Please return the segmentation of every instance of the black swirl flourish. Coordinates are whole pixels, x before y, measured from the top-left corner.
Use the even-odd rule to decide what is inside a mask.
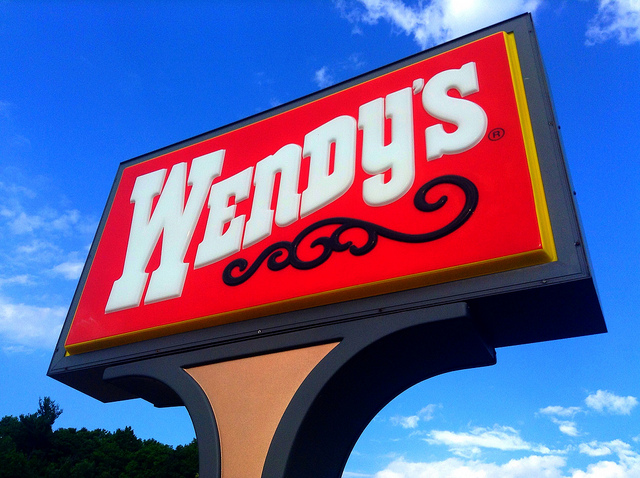
[[[247,259],[239,258],[232,261],[224,268],[222,279],[226,285],[233,286],[242,284],[253,275],[266,259],[269,270],[278,271],[290,266],[300,270],[308,270],[316,267],[327,261],[333,252],[343,252],[347,250],[354,256],[361,256],[371,251],[377,244],[379,236],[399,242],[412,243],[425,243],[439,239],[457,230],[470,218],[478,203],[478,191],[473,182],[461,176],[453,175],[444,175],[429,181],[419,188],[414,198],[414,207],[423,212],[433,212],[443,207],[449,198],[443,194],[437,201],[430,203],[426,198],[428,191],[441,184],[450,184],[459,187],[465,194],[465,203],[459,214],[450,222],[441,228],[434,231],[421,234],[411,234],[395,231],[367,221],[345,217],[326,218],[307,227],[296,236],[293,241],[281,241],[268,246],[249,267]],[[303,260],[298,255],[298,248],[303,240],[315,231],[326,226],[338,226],[330,235],[316,238],[310,245],[311,249],[319,251],[318,256],[311,260]],[[367,233],[367,241],[359,247],[351,241],[342,242],[341,237],[345,232],[352,229],[359,229]],[[233,275],[234,270],[240,275]]]

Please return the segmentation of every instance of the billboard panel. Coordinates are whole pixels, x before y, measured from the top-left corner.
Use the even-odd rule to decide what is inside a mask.
[[[165,154],[124,165],[65,344],[66,351],[74,353],[281,312],[424,286],[554,261],[556,254],[514,36],[502,31],[266,118]]]
[[[385,314],[403,310],[420,312],[444,303],[465,302],[493,347],[601,332],[605,330],[574,203],[542,64],[529,16],[522,16],[448,43],[277,108],[121,164],[49,371],[51,375],[106,400],[119,398],[121,392],[100,380],[109,365],[234,342],[239,350],[259,337],[279,335],[278,348],[289,348],[288,335],[309,330],[309,341],[317,343],[335,339],[332,324],[363,319],[387,320]]]

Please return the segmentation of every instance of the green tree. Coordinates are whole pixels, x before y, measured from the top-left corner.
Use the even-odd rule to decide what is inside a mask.
[[[39,399],[39,408],[35,413],[27,415],[20,415],[19,421],[20,425],[15,432],[14,439],[18,449],[30,456],[37,450],[45,450],[49,447],[51,439],[53,435],[53,425],[55,421],[62,413],[62,409],[49,397]]]
[[[147,478],[196,478],[198,474],[198,454],[197,443],[194,439],[190,444],[174,448],[160,443],[155,440],[139,440],[130,427],[119,429],[112,433],[101,429],[93,430],[69,428],[61,428],[53,431],[53,424],[63,411],[49,396],[39,400],[39,408],[35,413],[16,417],[6,416],[0,420],[0,478],[88,478]]]
[[[28,476],[28,462],[26,456],[17,450],[15,443],[10,436],[4,436],[0,431],[0,478],[8,478]]]

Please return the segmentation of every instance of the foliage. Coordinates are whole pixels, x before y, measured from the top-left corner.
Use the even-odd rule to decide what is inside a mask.
[[[154,440],[142,440],[136,437],[132,429],[128,427],[111,432],[99,429],[95,430],[68,428],[53,429],[53,424],[63,411],[49,396],[39,400],[39,408],[35,413],[18,417],[6,416],[0,420],[0,478],[29,478],[33,477],[70,478],[94,477],[99,478],[147,478],[197,478],[198,464],[198,450],[195,438],[190,444],[174,448]]]

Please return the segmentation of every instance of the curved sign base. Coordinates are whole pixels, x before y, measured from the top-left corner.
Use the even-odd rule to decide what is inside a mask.
[[[192,417],[199,445],[201,477],[232,478],[339,477],[358,438],[370,421],[389,401],[411,386],[433,376],[451,371],[495,364],[495,352],[483,338],[465,302],[424,309],[403,311],[386,315],[384,322],[373,316],[340,324],[329,335],[317,329],[309,329],[287,334],[260,338],[260,348],[251,349],[257,344],[228,344],[237,349],[238,359],[216,361],[219,350],[210,348],[109,368],[103,378],[159,406],[184,404]],[[298,346],[285,350],[278,350],[278,345],[285,340]]]

